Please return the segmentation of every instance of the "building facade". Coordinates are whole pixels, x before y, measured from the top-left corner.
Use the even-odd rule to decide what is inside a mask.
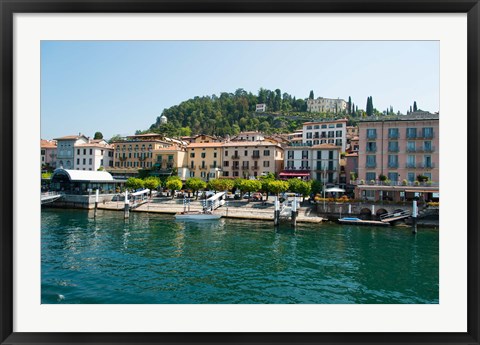
[[[41,165],[42,171],[51,171],[55,169],[56,168],[57,148],[57,144],[55,140],[41,140]]]
[[[223,144],[223,162],[222,167],[223,173],[223,177],[244,178],[249,178],[261,176],[270,173],[277,174],[282,171],[284,162],[284,150],[281,145],[275,142],[265,141],[239,141],[235,142],[228,142]]]
[[[342,99],[336,98],[338,99],[332,99],[319,97],[316,99],[307,99],[307,111],[311,112],[334,113],[338,113],[345,112],[348,107],[348,102]]]
[[[71,169],[75,169],[75,147],[76,145],[88,143],[89,138],[81,134],[75,135],[66,136],[54,139],[57,143],[57,168]]]
[[[80,143],[74,146],[75,152],[75,170],[81,170],[96,171],[102,168],[104,169],[113,167],[114,159],[114,149],[113,145],[109,145],[105,140],[101,139],[102,140],[90,140],[86,143]]]
[[[223,143],[217,142],[209,142],[207,143],[192,143],[187,146],[186,171],[186,178],[193,177],[198,177],[205,181],[209,181],[211,179],[220,177],[222,173],[222,149]]]
[[[186,177],[185,170],[187,164],[186,155],[186,148],[181,146],[173,145],[171,146],[158,148],[153,151],[154,160],[155,160],[152,171],[152,175],[157,176],[165,176],[178,175],[184,181]]]
[[[339,146],[342,152],[346,152],[346,135],[347,119],[341,119],[337,120],[316,122],[306,122],[303,124],[302,137],[302,143],[312,146],[324,144]]]
[[[392,119],[378,120],[365,120],[359,122],[359,149],[358,174],[360,179],[366,182],[378,181],[382,175],[392,182],[401,182],[405,180],[410,183],[416,181],[418,176],[424,176],[430,181],[439,183],[439,114],[422,113],[400,116]]]

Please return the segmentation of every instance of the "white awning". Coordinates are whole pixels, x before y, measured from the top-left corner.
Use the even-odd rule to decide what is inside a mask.
[[[333,188],[329,188],[324,191],[326,192],[345,192],[345,190],[337,187],[331,187]]]
[[[150,192],[150,190],[149,189],[145,189],[140,191],[138,191],[130,194],[128,195],[135,196],[139,196]]]

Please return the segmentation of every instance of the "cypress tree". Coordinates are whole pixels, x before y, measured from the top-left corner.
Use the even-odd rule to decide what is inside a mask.
[[[417,104],[415,100],[413,106],[413,111],[416,112],[417,110]]]
[[[314,94],[313,90],[311,90],[309,95],[309,99],[313,99],[312,100],[314,99]]]
[[[351,98],[349,95],[348,102],[348,112],[351,116],[352,112],[352,103]]]

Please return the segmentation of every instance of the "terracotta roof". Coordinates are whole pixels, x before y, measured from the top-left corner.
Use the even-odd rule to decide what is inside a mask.
[[[93,143],[93,142],[91,143],[87,143],[77,144],[73,147],[96,147],[104,149],[112,149],[114,148],[113,145],[105,144]]]
[[[144,134],[143,134],[127,136],[129,138],[140,137],[144,137],[159,136],[163,137],[163,135],[162,134],[154,133],[146,133]]]
[[[74,140],[78,139],[82,137],[85,137],[87,140],[88,138],[82,134],[78,135],[71,135],[65,136],[58,138],[53,139],[56,140]]]
[[[184,151],[183,149],[177,146],[172,146],[168,147],[163,147],[154,149],[153,152],[158,151]]]
[[[218,142],[215,142],[211,143],[192,143],[188,144],[187,148],[194,148],[211,147],[221,147],[225,144],[224,143]]]
[[[341,149],[341,146],[337,146],[332,144],[318,144],[320,145],[315,145],[311,147],[314,149]]]
[[[41,142],[41,148],[56,148],[57,146],[55,141],[45,140],[42,139]]]
[[[232,147],[259,146],[271,146],[280,147],[279,143],[275,143],[268,141],[240,141],[238,142],[232,142],[224,143],[223,147]]]

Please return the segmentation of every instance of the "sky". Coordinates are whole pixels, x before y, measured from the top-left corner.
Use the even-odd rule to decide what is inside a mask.
[[[116,134],[131,135],[136,131],[148,129],[164,109],[194,97],[233,92],[240,88],[257,95],[259,88],[278,89],[298,98],[307,98],[312,89],[316,97],[351,99],[361,109],[365,109],[367,97],[372,95],[374,107],[382,111],[391,106],[404,114],[416,100],[419,109],[435,112],[439,111],[439,41],[41,41],[41,136],[43,140],[81,133],[91,137],[99,130],[107,140]]]

